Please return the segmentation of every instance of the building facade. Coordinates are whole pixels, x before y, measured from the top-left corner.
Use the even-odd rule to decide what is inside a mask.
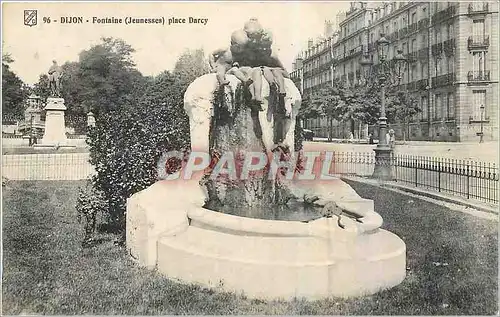
[[[485,140],[497,140],[498,130],[498,2],[412,2],[353,3],[341,20],[337,32],[315,44],[309,41],[308,49],[299,56],[291,73],[292,79],[296,82],[304,95],[311,94],[322,86],[331,83],[333,78],[339,79],[349,86],[354,85],[362,77],[360,61],[363,54],[369,54],[377,68],[376,42],[383,33],[390,42],[388,59],[392,59],[400,49],[409,61],[399,87],[415,97],[418,101],[421,112],[411,119],[405,134],[411,140],[451,141],[458,142],[479,140],[478,134],[482,129]],[[326,137],[328,133],[326,118],[307,119],[303,126],[314,131],[317,136]],[[333,131],[334,138],[346,138],[346,124],[337,122]],[[356,122],[357,137],[362,138],[366,137],[368,127]],[[392,124],[398,138],[402,138],[403,133],[401,125]],[[370,131],[377,133],[376,127],[370,127]]]

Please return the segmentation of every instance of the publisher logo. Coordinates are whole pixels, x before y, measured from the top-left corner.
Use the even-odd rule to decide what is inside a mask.
[[[37,10],[24,10],[24,25],[32,27],[37,25]]]

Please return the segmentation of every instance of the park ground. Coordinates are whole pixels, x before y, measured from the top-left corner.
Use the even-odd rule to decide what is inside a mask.
[[[383,315],[387,314],[406,315],[460,315],[464,314],[491,315],[498,313],[498,221],[479,218],[385,189],[359,183],[351,183],[361,196],[375,200],[375,208],[384,218],[384,228],[400,236],[407,244],[407,276],[403,283],[389,290],[370,296],[345,300],[333,298],[316,301],[297,299],[290,301],[267,301],[247,298],[242,294],[227,293],[217,289],[207,289],[194,285],[183,285],[167,279],[156,272],[140,268],[130,260],[123,246],[115,245],[115,236],[100,233],[98,237],[99,244],[89,248],[82,247],[83,230],[77,219],[75,208],[77,189],[84,182],[46,181],[31,182],[9,181],[3,191],[3,315],[28,314],[107,314],[145,315],[194,314],[218,315],[229,314],[260,314],[287,315],[291,314],[322,315]]]

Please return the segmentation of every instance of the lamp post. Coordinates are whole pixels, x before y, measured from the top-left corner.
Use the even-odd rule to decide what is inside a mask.
[[[375,167],[373,177],[382,180],[391,180],[393,177],[391,159],[392,153],[392,149],[387,138],[387,121],[385,105],[386,107],[386,84],[388,81],[390,75],[387,63],[387,55],[388,47],[390,42],[385,38],[384,34],[381,34],[381,38],[376,43],[378,59],[379,61],[376,77],[381,89],[381,108],[379,120],[379,141],[375,149]],[[394,64],[399,86],[404,69],[406,64],[406,60],[402,54],[402,50],[398,50],[398,54],[394,58]],[[365,74],[366,78],[370,77],[370,70],[372,63],[369,56],[364,55],[360,63],[365,70]]]
[[[480,134],[479,132],[480,138],[479,143],[483,143],[484,142],[483,137],[484,135],[483,130],[484,116],[485,108],[483,104],[480,107],[481,115],[480,130]]]

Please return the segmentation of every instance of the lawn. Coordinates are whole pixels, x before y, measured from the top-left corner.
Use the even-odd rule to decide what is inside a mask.
[[[100,234],[101,243],[91,248],[82,247],[83,230],[77,220],[75,207],[77,188],[82,182],[16,182],[12,181],[3,189],[3,314],[11,315],[24,314],[107,314],[147,315],[158,314],[243,314],[373,315],[395,314],[400,315],[461,315],[465,314],[492,315],[498,312],[498,222],[478,218],[387,190],[362,184],[352,184],[361,196],[374,199],[376,208],[384,218],[384,227],[400,236],[407,244],[407,279],[398,286],[371,296],[346,300],[331,298],[318,301],[295,300],[291,301],[267,301],[248,299],[244,296],[191,285],[184,285],[168,280],[156,272],[140,268],[129,259],[123,246],[114,245],[115,236]]]

